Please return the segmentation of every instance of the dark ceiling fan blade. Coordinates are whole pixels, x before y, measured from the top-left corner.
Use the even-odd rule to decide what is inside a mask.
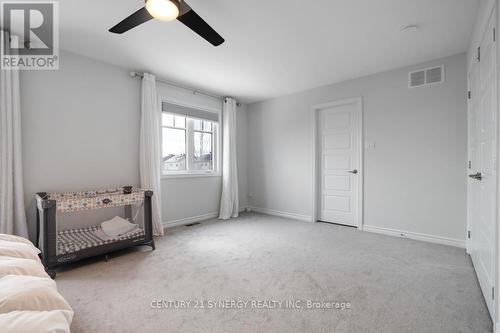
[[[221,45],[225,40],[192,9],[180,15],[177,19],[210,43],[215,46]]]
[[[110,29],[109,28],[109,32],[121,34],[131,29],[154,18],[150,14],[145,7],[143,7],[132,14]]]

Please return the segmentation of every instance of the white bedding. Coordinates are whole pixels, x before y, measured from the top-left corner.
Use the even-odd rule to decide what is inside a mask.
[[[27,239],[19,236],[13,235],[4,234],[0,234],[0,240],[13,242],[22,243],[33,246],[34,248],[34,245]]]
[[[35,260],[31,259],[21,258],[6,256],[0,256],[0,278],[9,275],[20,275],[40,277],[46,278],[47,274],[44,269],[39,260]]]
[[[55,282],[49,278],[38,256],[40,252],[32,243],[25,239],[15,236],[0,234],[0,332],[5,333],[69,333],[73,315],[73,311],[63,297],[58,293]]]
[[[0,314],[0,325],[2,333],[32,333],[36,332],[45,333],[70,333],[70,324],[72,320],[73,312],[71,311],[57,310],[51,311],[14,311],[4,314]]]
[[[37,248],[32,245],[27,244],[18,242],[12,242],[4,240],[0,240],[0,255],[5,256],[21,258],[31,259],[39,261],[38,254],[41,252]]]

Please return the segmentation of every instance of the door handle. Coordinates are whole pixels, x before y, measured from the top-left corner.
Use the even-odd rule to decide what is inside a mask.
[[[482,180],[482,174],[479,172],[475,173],[477,174],[472,174],[468,176],[471,178],[477,180]]]
[[[354,169],[355,170],[348,171],[349,173],[356,174],[358,173],[358,170]]]

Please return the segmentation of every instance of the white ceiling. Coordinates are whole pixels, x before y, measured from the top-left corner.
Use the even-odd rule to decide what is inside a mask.
[[[142,0],[60,0],[60,47],[67,50],[135,70],[148,70],[166,79],[218,94],[235,96],[244,102],[252,102],[413,64],[466,51],[479,0],[248,0],[187,0],[192,8],[227,40],[220,47],[213,47],[179,22],[151,21],[122,35],[111,34],[106,30],[143,5]],[[421,26],[417,33],[402,34],[400,29],[409,24]]]

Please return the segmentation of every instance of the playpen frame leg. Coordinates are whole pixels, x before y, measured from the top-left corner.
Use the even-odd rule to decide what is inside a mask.
[[[48,267],[46,267],[45,270],[47,274],[48,274],[50,278],[54,280],[56,276],[56,274],[57,274],[55,270]]]

